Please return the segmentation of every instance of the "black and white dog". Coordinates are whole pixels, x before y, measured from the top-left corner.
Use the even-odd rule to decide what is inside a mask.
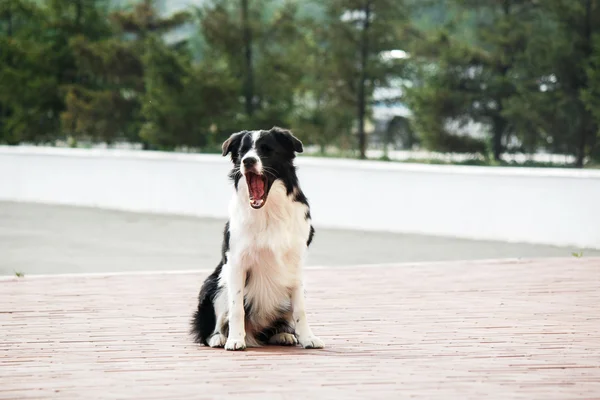
[[[240,350],[265,344],[292,345],[300,344],[303,348],[323,348],[323,342],[313,334],[306,318],[302,270],[304,258],[314,234],[308,202],[300,188],[294,165],[295,154],[303,151],[302,143],[290,131],[275,127],[270,130],[244,131],[234,134],[222,144],[223,157],[230,153],[233,167],[229,175],[234,184],[235,190],[229,206],[229,220],[225,226],[221,261],[214,272],[205,281],[198,296],[198,308],[193,318],[192,329],[196,342],[213,347],[224,347],[228,350]]]

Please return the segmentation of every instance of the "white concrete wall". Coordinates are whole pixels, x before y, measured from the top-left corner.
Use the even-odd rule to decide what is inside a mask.
[[[300,156],[297,161],[301,183],[311,203],[315,226],[430,234],[467,238],[600,248],[600,171],[582,170],[440,166],[313,158]],[[35,147],[0,147],[0,200],[24,201],[97,207],[142,212],[169,213],[213,217],[225,217],[232,188],[226,176],[229,169],[228,159],[215,155],[182,154],[115,150],[62,149]]]

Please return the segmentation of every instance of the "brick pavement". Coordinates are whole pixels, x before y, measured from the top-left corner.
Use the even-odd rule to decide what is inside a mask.
[[[0,280],[0,399],[216,399],[229,398],[306,399],[329,398],[354,399],[382,398],[467,399],[600,399],[600,258],[518,260],[325,268],[307,270],[309,316],[315,332],[326,342],[326,350],[272,347],[235,353],[193,345],[187,333],[189,317],[195,305],[195,295],[206,272],[9,278]]]

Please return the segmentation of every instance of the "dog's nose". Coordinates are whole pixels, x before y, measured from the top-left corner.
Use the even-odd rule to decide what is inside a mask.
[[[257,159],[253,157],[248,157],[243,160],[243,163],[246,168],[250,168],[254,166],[257,162]]]

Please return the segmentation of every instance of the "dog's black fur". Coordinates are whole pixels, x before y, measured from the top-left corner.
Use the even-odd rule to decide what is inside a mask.
[[[264,167],[268,171],[267,178],[266,192],[268,192],[275,181],[280,180],[284,183],[288,196],[295,194],[293,200],[307,206],[306,221],[311,219],[308,200],[300,188],[294,164],[295,152],[302,153],[302,143],[287,130],[275,127],[261,136],[257,143],[257,152],[260,157]],[[227,262],[227,254],[230,244],[229,220],[224,227],[221,254],[221,260],[212,274],[205,279],[198,296],[198,306],[191,323],[191,332],[194,337],[194,341],[201,344],[208,345],[208,340],[215,330],[216,318],[213,303],[219,289],[219,276],[223,267]],[[251,131],[243,131],[231,136],[223,145],[223,157],[230,153],[233,166],[228,177],[233,181],[236,192],[239,180],[243,178],[239,172],[241,155],[245,154],[252,144]],[[281,332],[294,333],[293,329],[286,319],[282,318],[273,322],[271,326],[256,335],[258,341],[266,343],[271,336]],[[307,248],[311,244],[315,231],[311,224],[309,235],[307,239]],[[245,302],[244,306],[247,316],[252,306]],[[221,333],[227,336],[228,325],[224,324]],[[251,278],[250,273],[247,278],[247,283]],[[290,310],[282,310],[282,314]]]

